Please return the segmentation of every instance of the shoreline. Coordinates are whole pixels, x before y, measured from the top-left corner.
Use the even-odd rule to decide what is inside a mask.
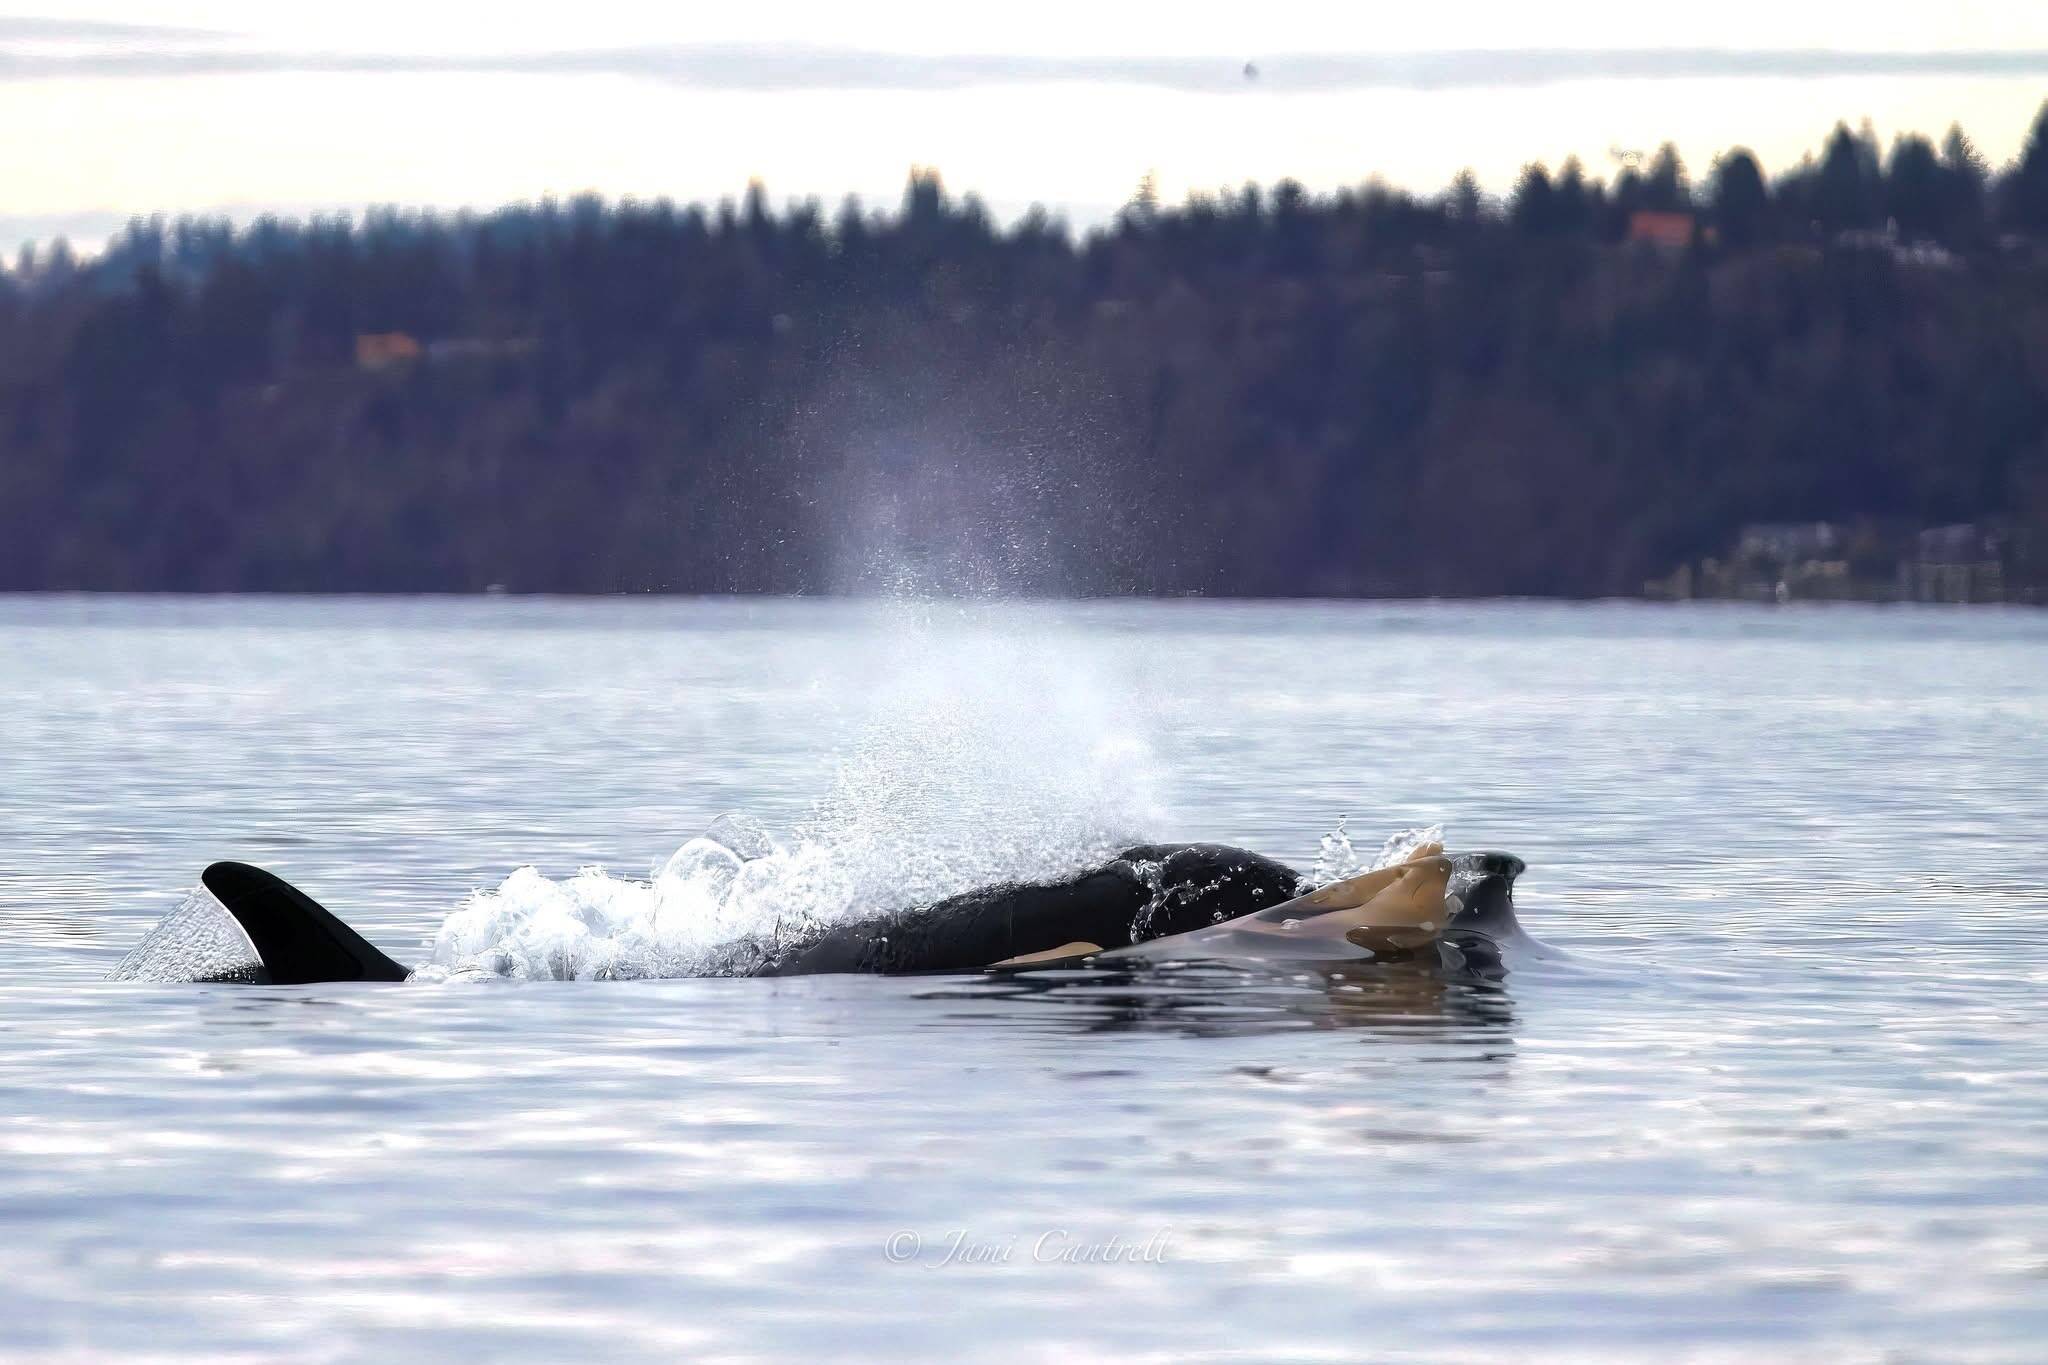
[[[577,602],[821,603],[863,605],[1043,605],[1200,604],[1274,606],[1386,605],[1403,607],[1516,605],[1583,606],[1643,605],[1663,609],[1708,608],[1888,608],[1947,612],[1959,608],[2040,610],[2048,601],[1932,601],[1882,597],[1670,597],[1654,595],[1567,596],[1534,594],[1387,596],[1171,594],[869,593],[692,592],[656,589],[586,592],[567,590],[497,591],[484,590],[244,589],[213,590],[48,588],[44,589],[0,589],[0,602],[63,600],[100,601],[440,601]]]

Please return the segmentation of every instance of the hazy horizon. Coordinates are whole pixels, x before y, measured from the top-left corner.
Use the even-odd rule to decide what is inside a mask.
[[[1008,219],[1039,203],[1081,229],[1107,219],[1148,174],[1170,202],[1192,191],[1293,179],[1318,192],[1377,178],[1409,191],[1433,192],[1469,166],[1489,190],[1505,192],[1523,163],[1579,157],[1594,175],[1612,178],[1620,155],[1674,141],[1697,176],[1718,151],[1745,145],[1775,174],[1817,149],[1836,121],[1872,121],[1881,139],[1962,124],[1994,165],[2012,159],[2048,89],[2048,15],[1976,3],[1894,18],[1873,34],[1863,7],[1827,3],[1794,13],[1745,0],[1704,18],[1585,3],[1534,16],[1502,4],[1447,4],[1422,15],[1334,15],[1284,2],[1237,19],[1056,4],[997,18],[897,2],[850,13],[808,2],[681,17],[649,6],[598,0],[574,12],[495,16],[487,35],[462,18],[376,0],[340,12],[282,13],[242,0],[196,0],[171,27],[143,4],[90,4],[59,18],[0,18],[0,118],[39,135],[12,139],[1,154],[0,245],[65,236],[87,250],[136,214],[309,214],[388,204],[450,210],[588,193],[714,203],[762,180],[774,201],[854,196],[892,206],[911,166],[928,166]]]

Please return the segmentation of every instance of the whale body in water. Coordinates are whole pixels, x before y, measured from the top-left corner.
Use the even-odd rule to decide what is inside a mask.
[[[1227,958],[1414,961],[1488,975],[1503,971],[1501,948],[1519,936],[1511,891],[1525,864],[1509,853],[1482,852],[1446,856],[1436,843],[1416,848],[1405,861],[1312,889],[1298,872],[1260,854],[1216,843],[1136,845],[1100,866],[1058,880],[991,885],[895,914],[832,926],[793,943],[762,943],[737,968],[738,974],[766,976],[830,973],[925,973],[1023,969],[1110,959]],[[247,943],[217,942],[195,955],[189,927],[161,924],[114,970],[113,979],[223,981],[276,984],[403,981],[411,973],[303,891],[260,867],[229,861],[211,864],[201,876],[206,896],[229,914]],[[178,962],[212,963],[181,974]]]

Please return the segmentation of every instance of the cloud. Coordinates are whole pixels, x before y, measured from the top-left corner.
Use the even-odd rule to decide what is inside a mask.
[[[1248,92],[1305,93],[1384,89],[1428,90],[1536,86],[1595,80],[1808,79],[1825,77],[2026,76],[2048,75],[2048,50],[1879,52],[1826,49],[1469,49],[1360,54],[1296,54],[1183,58],[912,54],[784,45],[653,46],[499,54],[423,54],[268,50],[186,40],[215,34],[50,20],[0,20],[0,80],[21,81],[58,78],[199,77],[256,74],[476,74],[625,76],[718,92],[785,92],[815,90],[940,91],[984,86],[1056,83],[1139,86],[1188,93]],[[22,24],[77,28],[77,39],[109,41],[68,51],[20,50]]]
[[[221,36],[211,31],[179,27],[61,18],[0,16],[0,43],[42,42],[89,43],[151,41],[172,43],[212,39]]]

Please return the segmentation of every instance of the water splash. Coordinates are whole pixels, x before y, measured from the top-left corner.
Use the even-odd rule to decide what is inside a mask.
[[[969,603],[892,603],[879,613],[868,720],[835,765],[824,795],[785,840],[737,816],[726,816],[654,868],[644,883],[588,868],[559,881],[522,867],[495,889],[476,893],[436,932],[422,978],[477,974],[543,979],[745,974],[766,958],[839,923],[885,915],[995,882],[1048,880],[1106,860],[1166,824],[1143,690],[1120,678],[1088,640],[1052,627],[1019,632],[1014,615],[997,618]]]
[[[414,979],[430,981],[495,976],[519,979],[608,979],[660,976],[746,975],[841,921],[878,916],[993,881],[1047,879],[1108,858],[1130,839],[1114,839],[1074,856],[1054,856],[1056,844],[1015,842],[965,852],[969,863],[1013,869],[998,875],[957,876],[958,865],[939,859],[881,857],[886,846],[857,838],[836,844],[812,835],[785,845],[741,817],[728,815],[682,847],[645,882],[616,879],[593,867],[558,882],[529,867],[517,870],[494,890],[477,893],[445,922],[432,942],[431,960],[414,972]],[[1389,836],[1369,862],[1357,854],[1342,820],[1328,837],[1310,878],[1317,885],[1403,861],[1420,845],[1441,841],[1441,825],[1404,829]]]
[[[1378,852],[1368,861],[1357,850],[1349,837],[1348,816],[1339,818],[1335,829],[1321,838],[1317,858],[1308,876],[1309,884],[1317,887],[1360,874],[1406,861],[1416,849],[1426,844],[1443,843],[1443,827],[1440,823],[1398,830],[1384,840]]]
[[[121,982],[255,981],[262,974],[262,963],[252,944],[231,915],[202,883],[191,888],[179,905],[168,911],[111,971],[107,980]]]

